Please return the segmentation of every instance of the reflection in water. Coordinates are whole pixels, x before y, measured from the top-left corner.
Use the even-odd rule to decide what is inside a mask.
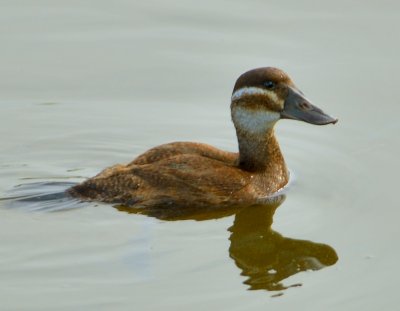
[[[233,226],[228,229],[232,232],[230,238],[231,244],[229,250],[230,256],[241,270],[243,275],[249,278],[244,282],[249,285],[251,289],[265,289],[271,291],[276,291],[299,285],[295,284],[288,286],[284,286],[281,281],[299,272],[309,270],[317,270],[335,264],[338,258],[336,253],[333,248],[325,244],[316,243],[309,241],[288,238],[271,229],[274,212],[283,200],[266,205],[257,205],[249,206],[241,210],[236,214]]]
[[[215,219],[226,217],[237,213],[241,209],[245,207],[241,206],[234,206],[230,205],[214,207],[203,207],[200,209],[196,207],[193,208],[189,206],[180,205],[157,206],[146,208],[139,208],[132,206],[116,205],[115,208],[120,211],[135,214],[140,214],[152,217],[155,217],[162,220],[172,221],[183,220],[195,220],[199,221]]]
[[[249,285],[251,289],[264,289],[270,291],[279,291],[301,284],[294,284],[287,286],[283,285],[282,281],[291,276],[302,271],[311,270],[317,270],[335,264],[338,259],[337,255],[333,248],[327,245],[303,240],[299,240],[285,237],[271,228],[275,211],[285,199],[285,195],[278,195],[258,204],[243,206],[229,206],[197,209],[184,206],[167,206],[148,209],[140,209],[132,207],[115,206],[118,210],[130,213],[141,214],[165,220],[183,220],[187,219],[200,220],[216,219],[232,215],[236,215],[233,224],[228,230],[231,231],[229,253],[231,257],[247,279],[244,283]],[[0,199],[8,207],[18,207],[30,211],[58,211],[81,207],[79,201],[66,195],[64,191],[73,184],[62,182],[50,182],[46,183],[33,183],[19,186],[14,189],[9,197]]]
[[[243,275],[249,277],[244,283],[249,285],[251,289],[264,289],[270,291],[279,291],[301,284],[294,284],[287,286],[282,284],[283,280],[299,272],[310,270],[318,270],[336,263],[338,258],[334,249],[328,245],[309,241],[288,238],[271,229],[274,212],[282,203],[285,199],[285,195],[279,195],[259,204],[248,206],[223,207],[218,209],[213,208],[197,210],[181,206],[175,207],[147,209],[137,209],[130,207],[116,206],[117,210],[133,213],[138,213],[166,220],[181,220],[185,219],[202,220],[219,218],[235,214],[234,224],[228,229],[231,233],[230,239],[231,243],[229,250],[230,256],[241,270]]]

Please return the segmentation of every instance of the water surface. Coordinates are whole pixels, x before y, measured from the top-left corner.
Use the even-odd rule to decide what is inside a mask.
[[[399,46],[396,40],[399,5],[393,1],[374,2],[254,1],[247,2],[215,1],[196,2],[164,1],[131,2],[121,1],[21,1],[0,3],[1,41],[0,106],[0,302],[3,310],[132,310],[201,310],[205,309],[262,310],[268,308],[276,310],[394,310],[397,306],[397,285],[400,261],[397,187],[399,143],[398,62]],[[277,134],[288,165],[294,178],[283,197],[268,204],[210,214],[174,221],[128,213],[108,204],[82,203],[63,196],[63,189],[94,175],[109,165],[126,162],[152,146],[175,140],[201,141],[233,152],[238,148],[229,113],[229,98],[235,80],[244,70],[267,65],[283,67],[316,105],[340,119],[336,126],[318,127],[291,121],[282,121],[277,127]]]

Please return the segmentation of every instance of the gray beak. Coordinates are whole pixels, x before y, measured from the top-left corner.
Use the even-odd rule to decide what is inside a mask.
[[[285,101],[283,110],[281,113],[281,118],[286,119],[290,119],[302,121],[313,124],[318,125],[335,124],[339,119],[330,116],[317,107],[313,105],[295,88],[289,87],[289,92]]]

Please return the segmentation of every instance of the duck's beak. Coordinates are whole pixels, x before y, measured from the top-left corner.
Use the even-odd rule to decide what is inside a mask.
[[[300,91],[293,87],[289,87],[289,92],[285,101],[283,110],[281,113],[281,118],[286,119],[290,119],[302,121],[313,124],[318,125],[335,124],[339,119],[330,116],[325,113],[320,109],[309,102],[303,95]]]

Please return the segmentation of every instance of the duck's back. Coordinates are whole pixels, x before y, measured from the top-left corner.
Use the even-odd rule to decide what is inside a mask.
[[[223,151],[204,144],[178,142],[162,145],[154,148],[141,155],[127,165],[116,165],[105,170],[96,176],[74,187],[69,191],[74,195],[86,199],[96,200],[106,202],[147,207],[157,205],[191,205],[202,206],[220,204],[246,199],[246,188],[250,183],[251,175],[237,168],[237,154]]]
[[[171,158],[175,156],[186,155],[195,155],[220,161],[228,165],[235,165],[238,157],[237,153],[228,152],[221,150],[209,145],[201,143],[187,142],[175,142],[171,143],[165,144],[150,149],[130,162],[127,166],[134,165],[139,165],[148,164]]]

